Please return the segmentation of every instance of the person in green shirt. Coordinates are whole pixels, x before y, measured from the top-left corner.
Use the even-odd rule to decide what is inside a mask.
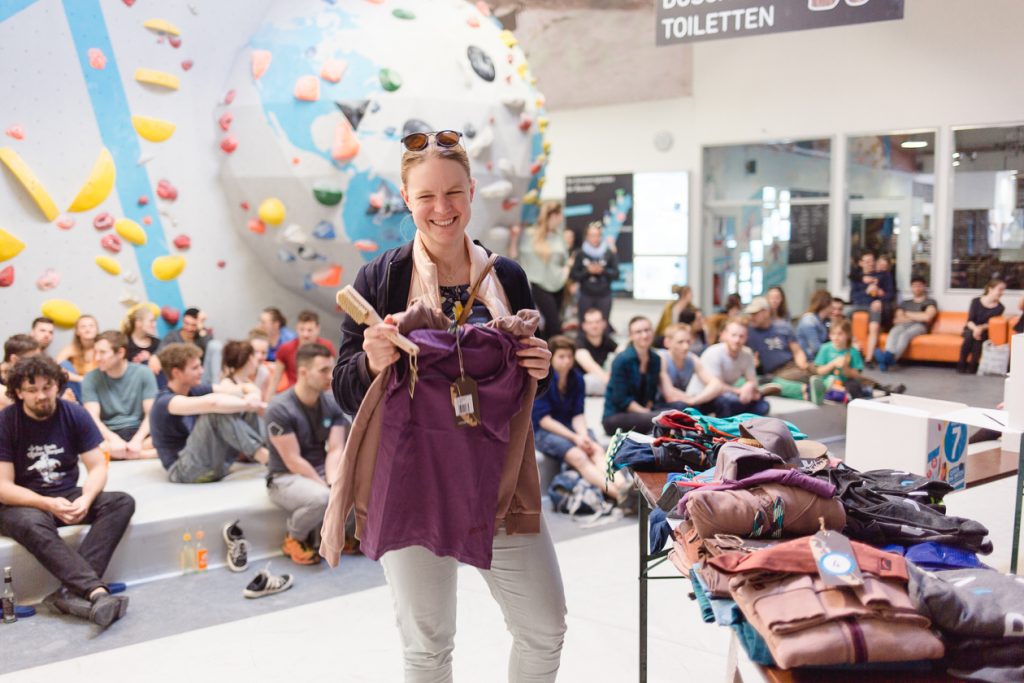
[[[861,353],[850,344],[852,333],[850,320],[838,320],[832,324],[829,336],[830,341],[823,344],[819,349],[814,360],[814,369],[815,375],[812,379],[810,391],[812,401],[820,405],[826,391],[841,385],[851,398],[870,397],[870,391],[860,383],[865,380],[863,376],[864,362]]]

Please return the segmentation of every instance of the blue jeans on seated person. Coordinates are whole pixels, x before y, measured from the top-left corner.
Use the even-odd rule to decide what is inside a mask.
[[[534,437],[536,449],[546,456],[563,462],[567,451],[576,446],[571,440],[544,429],[538,427]],[[596,436],[592,430],[588,429],[588,434],[592,440],[597,441]]]
[[[768,415],[770,408],[768,402],[763,398],[747,403],[741,402],[738,395],[730,392],[726,392],[713,400],[712,404],[715,414],[719,417],[730,417],[738,414],[747,412],[759,415]]]
[[[255,413],[236,414],[203,414],[198,417],[185,446],[178,454],[178,458],[168,469],[168,478],[173,483],[208,483],[222,479],[239,454],[251,455],[265,443],[265,429],[262,419]]]
[[[33,507],[0,505],[0,533],[11,538],[20,544],[71,592],[86,599],[94,589],[107,586],[101,579],[135,511],[135,500],[127,493],[103,491],[97,496],[81,524],[91,525],[84,539],[76,549],[72,549],[59,535],[57,529],[67,525],[48,512]],[[75,488],[70,491],[52,494],[73,502],[82,495],[82,488]]]

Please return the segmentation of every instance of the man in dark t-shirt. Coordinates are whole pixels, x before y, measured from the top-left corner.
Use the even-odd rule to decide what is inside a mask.
[[[134,512],[134,500],[125,493],[104,491],[108,465],[99,445],[104,440],[88,412],[79,405],[56,398],[66,382],[66,374],[53,360],[43,355],[20,360],[9,370],[7,393],[15,403],[0,412],[0,532],[21,544],[62,583],[62,588],[47,598],[47,602],[63,612],[86,618],[104,627],[124,615],[128,604],[127,596],[112,596],[101,578]],[[77,550],[70,548],[59,536],[57,527],[86,523],[92,526]],[[82,487],[78,487],[79,459],[87,466],[87,475]]]
[[[282,550],[297,564],[312,564],[319,561],[318,540],[330,493],[327,472],[333,472],[342,452],[348,422],[329,390],[331,386],[334,354],[325,346],[314,343],[301,346],[296,353],[297,380],[294,386],[271,401],[266,414],[270,446],[268,469],[268,493],[274,503],[290,513]]]
[[[575,365],[584,375],[587,396],[603,396],[610,376],[608,358],[617,350],[617,345],[608,333],[608,324],[601,309],[591,308],[584,312],[581,330],[576,339]]]

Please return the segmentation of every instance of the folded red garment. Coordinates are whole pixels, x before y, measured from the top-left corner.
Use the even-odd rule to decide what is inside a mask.
[[[810,536],[804,536],[754,553],[730,552],[709,559],[706,561],[725,572],[736,573],[755,571],[766,571],[784,573],[817,574],[818,570],[810,545]],[[860,570],[882,578],[896,578],[904,581],[908,579],[905,559],[897,554],[889,553],[856,541],[850,541]]]

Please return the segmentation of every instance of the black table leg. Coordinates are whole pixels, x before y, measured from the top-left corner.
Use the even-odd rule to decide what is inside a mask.
[[[648,542],[649,506],[643,494],[638,489],[638,528],[639,550],[639,571],[638,575],[639,589],[639,683],[647,683],[647,656],[648,596],[647,589]]]
[[[1018,556],[1020,547],[1020,539],[1022,508],[1022,498],[1024,498],[1024,433],[1022,433],[1019,447],[1018,462],[1018,468],[1015,491],[1016,489],[1015,512],[1012,543],[1011,548],[1010,571],[1015,574],[1017,573]]]

